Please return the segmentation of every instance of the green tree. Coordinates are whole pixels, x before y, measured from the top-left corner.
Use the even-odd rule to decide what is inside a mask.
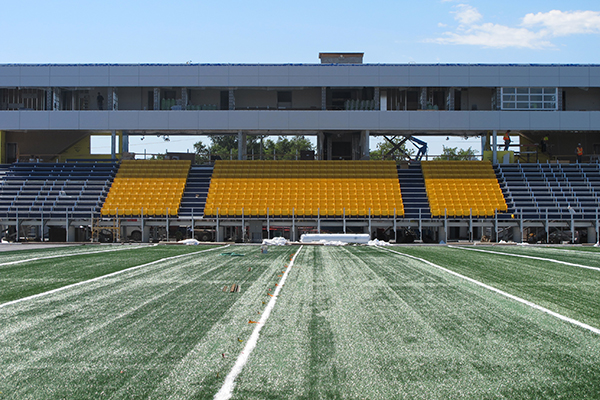
[[[373,160],[391,159],[396,160],[405,160],[416,153],[414,149],[409,149],[406,144],[407,142],[403,143],[400,147],[388,155],[395,145],[401,142],[405,138],[402,136],[398,136],[391,139],[392,144],[387,140],[378,143],[375,150],[370,151],[370,159]]]
[[[434,158],[434,160],[471,160],[475,159],[475,151],[470,147],[467,149],[460,149],[459,151],[457,147],[453,148],[443,146],[443,150],[442,155]]]
[[[279,136],[276,142],[271,139],[262,139],[262,159],[273,159],[274,152],[276,159],[295,159],[297,154],[304,150],[313,150],[310,141],[303,136],[296,136],[291,139],[281,136]],[[194,143],[197,163],[208,159],[208,155],[221,157],[223,159],[238,159],[238,144],[237,135],[216,135],[210,137],[212,143],[208,147],[201,142]],[[261,152],[261,137],[255,136],[247,136],[247,156],[250,160],[253,154],[254,159],[259,159]]]

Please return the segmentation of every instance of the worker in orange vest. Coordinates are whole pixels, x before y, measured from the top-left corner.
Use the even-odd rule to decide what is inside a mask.
[[[504,151],[508,151],[509,150],[509,146],[511,142],[510,135],[509,136],[510,130],[507,130],[503,138],[504,142]]]
[[[583,151],[583,147],[582,149],[581,143],[578,143],[578,145],[576,149],[577,161],[579,163],[583,162],[582,161]]]

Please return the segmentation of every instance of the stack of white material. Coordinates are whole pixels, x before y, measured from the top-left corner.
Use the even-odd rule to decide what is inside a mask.
[[[186,239],[176,242],[179,243],[187,245],[199,245],[200,243],[198,240],[194,239]]]
[[[389,242],[381,241],[377,239],[373,239],[375,240],[371,240],[366,244],[369,246],[390,246],[391,244]]]
[[[274,245],[281,246],[286,245],[289,243],[288,240],[283,237],[276,237],[272,239],[263,239],[262,245]]]
[[[332,245],[332,242],[339,242],[346,244],[348,243],[367,244],[370,238],[369,234],[302,234],[300,241],[303,243],[319,243]],[[334,244],[339,245],[338,243]]]

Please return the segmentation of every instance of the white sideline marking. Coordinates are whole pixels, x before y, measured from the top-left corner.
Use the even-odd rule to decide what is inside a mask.
[[[235,386],[235,380],[246,364],[249,356],[256,346],[258,341],[261,329],[268,319],[272,310],[274,307],[277,300],[277,297],[286,279],[288,274],[292,267],[297,256],[302,249],[301,245],[291,260],[276,289],[273,296],[267,305],[260,319],[252,333],[246,345],[238,357],[234,366],[226,377],[220,390],[215,394],[214,399],[217,400],[226,400],[231,398],[233,390]]]
[[[158,263],[187,256],[198,254],[200,253],[228,247],[229,245],[222,246],[190,253],[165,258],[144,264],[132,267],[111,273],[87,280],[71,284],[51,290],[15,300],[0,304],[0,308],[19,303],[25,301],[52,294],[68,289],[100,280],[118,275],[122,273],[128,272]]]
[[[0,266],[12,265],[17,264],[47,259],[59,258],[75,256],[82,255],[96,254],[101,253],[118,251],[125,250],[130,250],[136,248],[142,248],[140,247],[122,247],[120,248],[89,252],[74,253],[70,254],[62,255],[57,255],[40,257],[36,257],[28,259],[12,261],[10,262],[0,263]]]
[[[459,246],[448,245],[448,247],[452,248],[465,250],[476,251],[493,254],[524,258],[545,261],[561,264],[565,265],[572,266],[599,271],[600,271],[600,268],[583,265],[552,259],[533,256],[516,254],[509,253],[499,252],[488,250],[478,249]]]
[[[600,329],[596,328],[584,323],[555,312],[529,301],[513,295],[496,288],[453,271],[433,263],[427,260],[414,256],[388,249],[382,248],[384,250],[400,255],[420,261],[443,271],[487,289],[494,292],[511,299],[553,316],[559,319],[590,331],[597,334],[600,334]]]

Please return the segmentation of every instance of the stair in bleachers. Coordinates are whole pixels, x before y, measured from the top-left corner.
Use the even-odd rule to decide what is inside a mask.
[[[412,162],[407,169],[397,168],[398,174],[404,208],[405,218],[415,219],[422,218],[431,218],[431,214],[430,210],[423,176],[420,162]]]
[[[186,185],[181,202],[179,215],[188,217],[195,216],[201,216],[203,215],[212,175],[213,171],[213,166],[192,165],[189,172]]]
[[[9,166],[7,171],[0,167],[0,178],[2,183],[0,187],[0,216],[14,218],[17,214],[21,218],[64,218],[68,214],[70,218],[74,217],[87,218],[93,214],[99,212],[116,172],[117,166],[115,162],[87,163],[16,163]]]

